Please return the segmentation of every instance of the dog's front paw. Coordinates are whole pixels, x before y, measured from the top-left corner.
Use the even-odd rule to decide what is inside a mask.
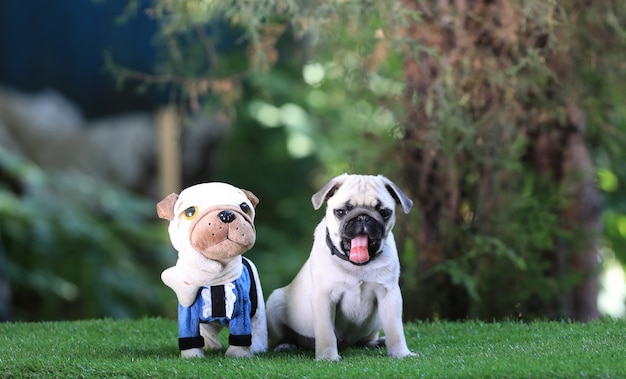
[[[203,351],[202,348],[190,348],[192,349],[181,350],[181,358],[202,358],[205,356]]]
[[[418,356],[419,355],[407,349],[405,351],[403,348],[403,350],[396,352],[388,352],[388,355],[395,358],[418,357]]]
[[[316,360],[320,360],[337,361],[341,359],[341,357],[336,349],[328,348],[318,352],[316,349]]]
[[[250,350],[250,347],[244,346],[234,346],[230,345],[227,349],[225,353],[225,356],[229,357],[240,358],[249,358],[254,356]]]

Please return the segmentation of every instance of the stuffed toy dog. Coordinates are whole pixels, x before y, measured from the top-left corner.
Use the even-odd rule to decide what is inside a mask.
[[[255,210],[258,200],[254,194],[225,183],[214,182],[200,184],[184,189],[179,195],[170,194],[156,205],[159,217],[171,221],[168,228],[171,243],[178,252],[178,259],[176,265],[165,270],[161,276],[163,282],[175,292],[178,300],[179,348],[183,358],[204,356],[203,349],[221,349],[217,335],[222,328],[228,326],[230,331],[226,356],[237,357],[250,357],[267,349],[267,331],[264,298],[256,266],[241,256],[254,245],[256,238],[254,222]]]

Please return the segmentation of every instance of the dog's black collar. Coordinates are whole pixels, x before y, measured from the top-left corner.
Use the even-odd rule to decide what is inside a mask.
[[[331,255],[334,255],[343,260],[351,263],[355,265],[360,266],[365,265],[371,262],[376,257],[381,254],[380,252],[373,255],[370,254],[369,260],[365,262],[361,263],[356,263],[350,260],[348,255],[343,252],[335,247],[330,236],[329,230],[327,227],[326,239],[326,243],[331,252]]]

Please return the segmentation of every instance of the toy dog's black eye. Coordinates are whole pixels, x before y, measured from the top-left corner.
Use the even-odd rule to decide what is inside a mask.
[[[240,206],[241,209],[244,213],[248,214],[251,208],[250,207],[247,203],[243,202],[245,203],[241,203]]]
[[[388,209],[384,208],[382,209],[380,209],[379,212],[383,218],[384,220],[388,220],[391,216],[392,215],[392,211]]]
[[[339,219],[343,218],[347,213],[345,209],[335,209],[334,211],[334,215]]]
[[[198,213],[198,208],[197,206],[193,206],[184,210],[184,218],[188,220],[193,220],[191,219],[195,218]]]

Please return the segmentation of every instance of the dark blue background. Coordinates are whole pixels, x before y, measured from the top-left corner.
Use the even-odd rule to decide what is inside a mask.
[[[105,50],[110,51],[116,63],[132,69],[150,73],[154,72],[156,50],[152,43],[158,24],[140,11],[126,22],[121,24],[116,21],[123,11],[128,1],[112,0],[96,3],[89,0],[1,0],[0,5],[0,85],[7,85],[27,92],[50,88],[56,89],[78,105],[88,118],[135,110],[151,110],[164,100],[164,94],[152,89],[145,93],[137,93],[136,83],[129,83],[120,89],[116,84],[112,73],[105,70],[103,56]]]

